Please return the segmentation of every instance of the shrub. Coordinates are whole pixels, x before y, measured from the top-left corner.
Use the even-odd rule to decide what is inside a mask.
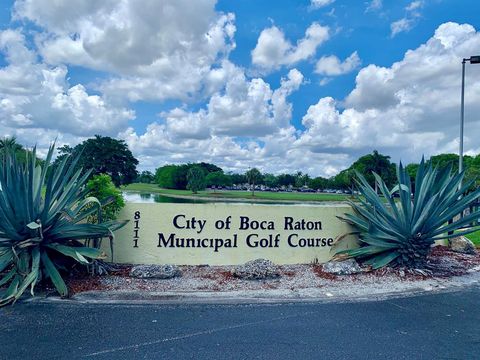
[[[105,220],[115,220],[118,212],[126,205],[120,190],[116,188],[111,178],[108,174],[101,174],[99,175],[94,175],[92,179],[87,182],[88,196],[94,197],[98,199],[102,205],[102,218]],[[96,216],[93,215],[88,219],[92,222],[97,222]]]
[[[9,285],[1,296],[0,306],[16,301],[30,287],[32,295],[35,286],[40,280],[49,278],[62,297],[69,293],[58,269],[63,268],[68,259],[84,264],[89,264],[95,259],[103,258],[103,254],[99,249],[85,246],[91,239],[98,246],[103,238],[113,239],[113,231],[123,226],[125,222],[101,222],[100,203],[95,197],[85,197],[88,192],[85,183],[91,171],[82,174],[82,169],[75,170],[79,155],[72,159],[65,157],[56,168],[49,171],[54,147],[51,146],[43,166],[36,165],[36,150],[27,153],[25,163],[20,163],[14,152],[6,151],[1,158],[0,171],[0,273],[6,270],[0,285]],[[97,225],[88,223],[84,220],[95,213],[100,221]]]
[[[357,197],[357,202],[350,202],[355,214],[346,214],[343,219],[355,227],[358,231],[360,242],[360,248],[337,251],[334,258],[339,259],[347,257],[356,258],[375,269],[390,264],[411,267],[421,267],[425,265],[426,259],[435,241],[465,234],[478,230],[478,226],[471,225],[480,218],[480,211],[476,211],[449,224],[449,220],[460,214],[475,200],[480,197],[480,189],[464,195],[473,182],[469,181],[461,186],[464,174],[452,174],[450,166],[440,170],[424,163],[423,158],[415,178],[414,195],[412,200],[412,186],[409,175],[401,163],[397,169],[397,185],[390,191],[378,175],[374,174],[378,186],[384,198],[376,193],[363,176],[357,173],[357,182],[361,196]],[[399,202],[394,201],[392,194],[399,193]],[[453,233],[456,229],[460,232]]]

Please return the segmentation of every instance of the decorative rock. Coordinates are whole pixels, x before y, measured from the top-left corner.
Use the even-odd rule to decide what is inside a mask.
[[[358,264],[354,259],[348,259],[341,261],[331,261],[323,264],[323,271],[329,273],[337,275],[348,275],[363,272],[362,268]]]
[[[451,250],[456,252],[474,255],[477,253],[475,246],[469,239],[463,236],[458,237],[449,239],[448,243]]]
[[[168,279],[176,277],[181,276],[181,272],[177,265],[165,264],[163,265],[138,265],[133,267],[130,272],[130,277],[139,278],[149,278],[164,279]]]
[[[236,277],[241,279],[252,280],[258,280],[275,278],[281,276],[275,264],[268,260],[264,259],[257,259],[248,262],[242,265],[238,266],[232,271],[232,275]]]

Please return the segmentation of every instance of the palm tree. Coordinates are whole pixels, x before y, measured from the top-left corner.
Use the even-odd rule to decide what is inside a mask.
[[[249,183],[250,184],[251,184],[252,193],[252,197],[256,196],[255,195],[254,190],[255,192],[255,184],[259,181],[261,177],[261,173],[260,172],[257,168],[253,168],[253,169],[248,170],[245,175]]]
[[[16,142],[16,137],[12,136],[13,137],[7,137],[7,136],[2,139],[0,139],[0,151],[4,151],[8,149],[13,152],[16,152],[17,150],[21,150],[23,147],[19,144]]]
[[[7,153],[14,154],[19,162],[20,163],[26,163],[26,155],[32,151],[25,149],[22,145],[17,143],[15,136],[10,137],[6,136],[7,137],[0,138],[0,157]],[[37,165],[44,161],[37,157]]]

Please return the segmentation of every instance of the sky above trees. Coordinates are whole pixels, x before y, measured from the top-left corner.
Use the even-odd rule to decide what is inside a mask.
[[[358,1],[324,0],[271,2],[267,1],[157,0],[16,0],[7,0],[0,3],[0,133],[17,138],[19,143],[38,146],[44,152],[55,137],[59,146],[66,144],[73,146],[96,134],[124,139],[140,162],[140,169],[153,169],[167,163],[206,162],[217,164],[227,171],[243,172],[254,167],[273,173],[301,171],[316,176],[330,176],[347,167],[360,156],[376,150],[391,156],[393,161],[418,162],[421,156],[458,151],[461,58],[480,54],[480,35],[477,31],[480,6],[475,0]],[[465,150],[470,154],[480,153],[480,65],[467,65]]]

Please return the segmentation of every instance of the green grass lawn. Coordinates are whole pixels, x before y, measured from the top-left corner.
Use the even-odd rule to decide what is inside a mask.
[[[122,187],[122,190],[126,191],[155,193],[169,195],[178,195],[204,197],[213,197],[221,199],[226,198],[252,199],[269,200],[275,200],[280,201],[284,200],[303,201],[341,201],[349,199],[349,195],[337,194],[309,193],[266,192],[256,191],[254,197],[252,197],[252,193],[248,191],[226,191],[222,190],[214,192],[212,191],[201,191],[195,194],[188,190],[176,190],[159,188],[156,184],[135,183]]]
[[[480,231],[477,231],[467,235],[465,236],[472,241],[475,245],[476,247],[480,247]]]

